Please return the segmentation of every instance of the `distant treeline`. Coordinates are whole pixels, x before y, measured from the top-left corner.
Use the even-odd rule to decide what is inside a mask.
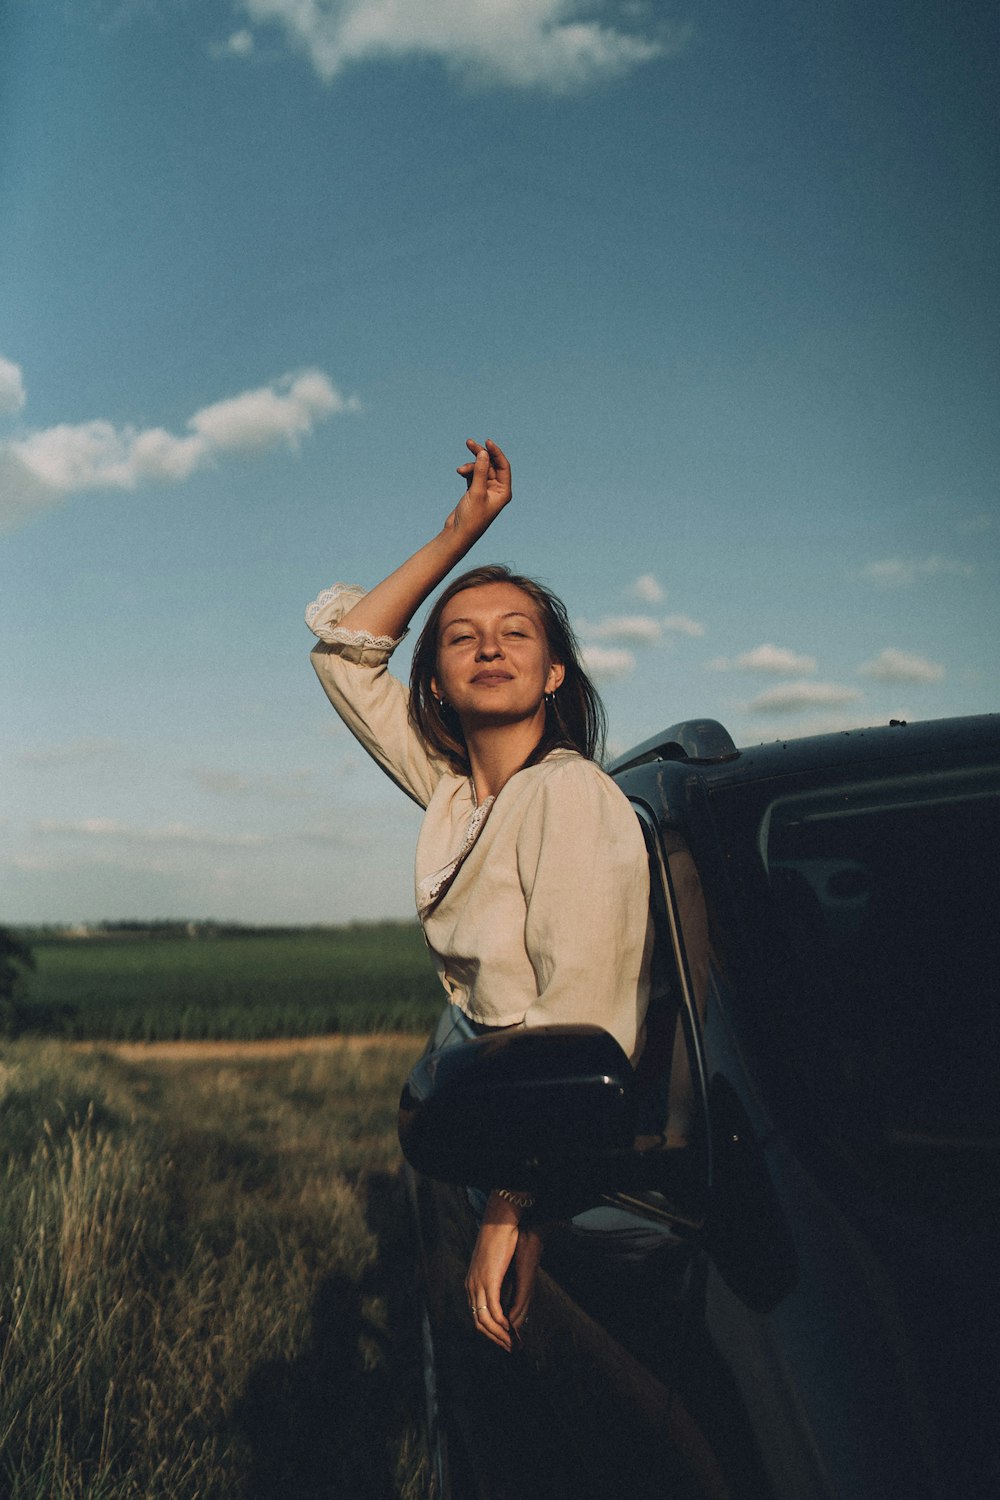
[[[339,932],[416,930],[416,919],[386,919],[379,921],[353,921],[346,923],[303,924],[291,925],[267,924],[263,925],[202,919],[159,918],[138,920],[127,919],[115,920],[108,919],[84,923],[61,923],[21,926],[15,930],[26,943],[63,939],[72,940],[91,937],[111,936],[115,937],[202,938],[295,936],[307,933],[335,933]]]

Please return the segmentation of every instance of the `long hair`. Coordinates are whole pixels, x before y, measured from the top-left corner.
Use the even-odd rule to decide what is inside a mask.
[[[512,573],[508,567],[496,564],[473,569],[453,580],[434,603],[413,652],[410,680],[410,720],[431,749],[446,757],[458,772],[468,775],[470,766],[461,724],[454,710],[436,700],[430,685],[437,671],[438,641],[441,615],[448,602],[461,591],[485,585],[508,582],[529,596],[539,611],[551,661],[563,665],[565,678],[556,693],[546,697],[544,732],[525,765],[535,764],[554,748],[570,748],[595,761],[603,755],[607,719],[601,699],[581,663],[579,647],[562,601],[537,581]]]

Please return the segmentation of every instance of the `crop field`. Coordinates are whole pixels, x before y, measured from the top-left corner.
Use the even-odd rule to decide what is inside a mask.
[[[416,922],[363,925],[334,929],[268,930],[200,930],[190,937],[182,927],[174,933],[111,932],[76,938],[46,935],[29,937],[37,969],[26,978],[24,1007],[29,1030],[76,1039],[96,1038],[116,1040],[233,1039],[408,1031],[426,1033],[445,999]]]
[[[254,1500],[283,1496],[304,1500],[412,1500],[426,1492],[426,1462],[419,1437],[419,1353],[412,1303],[412,1256],[394,1132],[399,1085],[421,1048],[417,1037],[335,1037],[293,1051],[290,1044],[103,1049],[29,1037],[0,1045],[0,1157],[3,1162],[4,1232],[0,1239],[0,1493],[12,1500]]]

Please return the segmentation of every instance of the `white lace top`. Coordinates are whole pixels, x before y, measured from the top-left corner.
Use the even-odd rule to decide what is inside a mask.
[[[365,592],[361,588],[339,585],[322,593],[306,610],[306,622],[319,640],[311,659],[327,696],[355,737],[397,785],[426,810],[416,850],[415,898],[428,943],[447,996],[476,1022],[497,1026],[589,1021],[610,1031],[634,1061],[640,1053],[647,1000],[650,938],[647,859],[637,820],[619,789],[595,764],[571,750],[554,750],[540,762],[513,775],[496,797],[477,807],[470,781],[431,751],[409,720],[408,689],[386,670],[396,640],[343,628],[338,621]]]

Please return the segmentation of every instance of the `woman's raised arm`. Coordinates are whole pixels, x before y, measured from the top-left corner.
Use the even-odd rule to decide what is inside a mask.
[[[339,622],[344,628],[395,639],[403,635],[414,612],[480,538],[512,496],[510,464],[497,444],[488,439],[484,446],[470,439],[466,445],[475,458],[456,470],[466,480],[467,491],[444,523],[442,530],[385,579],[370,590]]]

